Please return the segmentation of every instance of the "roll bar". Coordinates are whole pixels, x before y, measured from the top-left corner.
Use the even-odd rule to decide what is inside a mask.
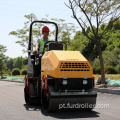
[[[55,36],[55,40],[57,43],[58,39],[58,27],[56,23],[55,22],[45,21],[34,21],[30,24],[29,37],[28,49],[28,53],[30,53],[31,49],[31,45],[32,35],[32,27],[34,23],[46,23],[55,25],[56,29]]]

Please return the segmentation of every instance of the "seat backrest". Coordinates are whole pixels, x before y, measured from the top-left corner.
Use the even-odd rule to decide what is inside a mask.
[[[56,43],[58,44],[54,43],[50,43],[49,46],[49,48],[47,49],[52,50],[63,50],[63,44],[61,43]]]

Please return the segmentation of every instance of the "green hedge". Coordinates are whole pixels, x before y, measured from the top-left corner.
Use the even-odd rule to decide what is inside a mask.
[[[27,75],[27,69],[22,69],[21,71],[21,75]]]
[[[18,68],[14,68],[12,71],[12,75],[20,75],[20,70]]]
[[[93,67],[93,74],[100,74],[101,72],[100,71],[100,67]]]
[[[116,67],[110,66],[106,66],[106,73],[109,74],[116,74],[117,72],[115,68]]]
[[[116,74],[117,72],[115,67],[111,66],[105,66],[105,73],[108,74]],[[93,67],[93,74],[101,74],[100,67]]]
[[[102,74],[101,73],[100,67],[96,67],[95,71],[97,75],[98,74]]]

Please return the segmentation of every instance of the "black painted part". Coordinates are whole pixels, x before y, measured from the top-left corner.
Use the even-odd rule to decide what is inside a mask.
[[[31,62],[33,61],[31,61],[32,57],[31,59],[32,56],[28,54],[28,68],[27,75],[30,77],[34,77],[34,68],[35,64]]]
[[[42,105],[45,111],[49,112],[54,111],[65,111],[78,110],[76,111],[81,110],[92,110],[94,107],[96,103],[97,92],[96,91],[92,91],[86,92],[79,91],[75,92],[77,91],[71,92],[72,91],[68,92],[70,91],[65,92],[67,91],[62,92],[60,91],[58,92],[54,91],[54,89],[52,85],[48,85],[49,92],[50,94],[50,98],[49,96],[48,101],[44,96],[42,91]],[[74,106],[71,110],[71,106],[69,109],[69,106],[62,109],[60,109],[60,105],[65,105],[65,106],[69,104],[70,105],[75,104],[79,104],[80,106],[80,104],[84,105],[88,104],[87,105],[84,109],[83,107],[77,108],[78,107],[74,108]],[[52,79],[51,80],[49,79],[48,81],[51,81]],[[93,105],[92,106],[92,107],[89,106]]]
[[[68,84],[66,85],[64,85],[62,84],[63,78],[55,78],[55,90],[66,90],[64,89],[71,90],[82,90],[83,89],[88,90],[93,88],[93,80],[94,79],[90,78],[87,79],[88,83],[89,84],[85,85],[84,86],[83,81],[85,79],[81,78],[68,78],[67,80]]]
[[[62,50],[59,48],[59,44],[64,44],[65,45],[65,50],[67,50],[67,44],[64,42],[49,41],[44,44],[43,53],[44,54],[45,48],[47,44],[50,43],[49,45],[52,43],[54,44],[54,46],[52,45],[51,49],[48,50],[59,50],[59,49]],[[54,46],[56,46],[55,48]],[[54,47],[53,49],[52,47]],[[58,44],[58,45],[57,44]],[[63,49],[62,49],[63,50]]]
[[[77,90],[82,90],[83,89],[88,90],[93,89],[94,85],[93,81],[94,83],[93,78],[89,78],[87,79],[88,83],[89,84],[85,85],[84,86],[83,81],[85,79],[81,78],[68,78],[67,80],[68,84],[66,85],[64,85],[62,84],[63,78],[56,78],[49,76],[48,77],[48,85],[52,85],[55,91],[62,90],[66,90],[64,89],[70,90],[74,90],[72,91]]]
[[[29,83],[33,83],[34,79],[33,78],[29,78]]]
[[[34,55],[33,53],[32,55],[28,55],[29,59],[28,57],[28,76],[31,77],[38,77],[41,73],[41,56],[39,56],[39,54]],[[37,65],[35,65],[35,59],[39,59],[39,64]]]
[[[33,86],[32,87],[32,91],[31,92],[35,94],[31,94],[33,95],[29,97],[37,98],[36,99],[41,97],[41,81],[40,76],[35,78],[33,77],[34,78],[29,78],[29,85]]]
[[[59,44],[51,43],[49,45],[49,50],[63,50],[63,44]]]
[[[68,92],[64,94],[58,93],[56,94],[56,92],[54,92],[50,93],[51,96],[49,97],[54,98],[64,98],[62,99],[67,98],[79,98],[86,97],[84,98],[89,97],[97,97],[97,92],[93,91],[91,92],[84,92],[86,93],[78,92]],[[68,93],[73,93],[71,94]],[[81,94],[80,95],[80,93],[81,93]],[[55,94],[54,94],[54,93],[55,93]]]
[[[56,111],[54,112],[59,111],[68,111],[66,112],[70,111],[74,111],[85,110],[90,110],[94,109],[96,102],[96,97],[90,97],[92,96],[87,97],[83,97],[85,96],[78,98],[70,96],[72,97],[70,98],[63,98],[59,97],[51,98],[50,99],[49,105],[46,111],[49,112]],[[87,106],[85,107],[69,107],[70,104],[70,106],[74,105],[78,105]],[[60,105],[63,105],[62,109],[61,107],[60,109]]]
[[[51,98],[64,98],[62,99],[69,98],[80,98],[85,97],[83,98],[93,97],[97,97],[97,94],[93,95],[87,95],[85,94],[81,95],[77,94],[79,95],[63,95],[55,96],[57,95],[52,96],[51,94]]]

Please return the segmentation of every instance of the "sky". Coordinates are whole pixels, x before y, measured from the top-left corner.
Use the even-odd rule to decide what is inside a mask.
[[[44,18],[46,14],[50,14],[49,15],[48,19],[53,18],[63,19],[67,21],[66,22],[70,23],[74,23],[77,26],[79,26],[75,20],[71,17],[72,15],[72,11],[63,3],[66,2],[66,4],[68,0],[0,0],[0,44],[7,46],[8,51],[4,54],[7,56],[11,58],[14,58],[19,56],[23,56],[23,57],[27,56],[27,52],[26,54],[23,54],[22,49],[23,49],[19,44],[15,43],[15,42],[19,39],[15,37],[8,34],[12,31],[16,31],[15,30],[23,28],[24,24],[24,23],[26,20],[24,16],[25,15],[29,15],[30,13],[34,13],[37,17],[39,19]]]

